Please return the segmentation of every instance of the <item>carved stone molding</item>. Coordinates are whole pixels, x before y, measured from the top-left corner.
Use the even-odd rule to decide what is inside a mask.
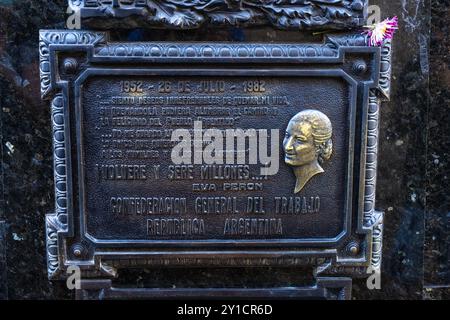
[[[194,29],[206,24],[227,26],[245,26],[269,24],[277,28],[297,30],[302,29],[347,29],[362,26],[367,18],[367,0],[228,0],[92,0],[69,0],[70,7],[79,14],[85,25],[92,27],[100,28],[106,24],[97,18],[108,18],[108,26],[115,20],[117,26],[124,27],[134,27],[138,25],[146,25],[154,27],[182,29]]]

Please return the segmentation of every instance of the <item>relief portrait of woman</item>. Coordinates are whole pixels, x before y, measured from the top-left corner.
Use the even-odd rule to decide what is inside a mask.
[[[296,183],[294,193],[299,193],[313,177],[324,172],[322,165],[331,158],[333,152],[332,133],[332,125],[330,119],[323,113],[317,110],[304,110],[295,115],[289,122],[283,144],[283,148],[285,153],[285,163],[293,168],[296,178]]]

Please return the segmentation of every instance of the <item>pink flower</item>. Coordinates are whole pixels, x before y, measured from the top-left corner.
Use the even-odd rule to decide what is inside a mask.
[[[395,32],[398,28],[398,20],[397,15],[391,19],[388,18],[381,22],[370,26],[364,26],[369,29],[364,32],[369,36],[369,46],[379,46],[383,45],[385,39],[392,39]]]

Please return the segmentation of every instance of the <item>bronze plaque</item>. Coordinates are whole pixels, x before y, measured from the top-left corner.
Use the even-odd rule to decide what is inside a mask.
[[[368,267],[378,268],[381,257],[382,214],[374,210],[378,124],[378,109],[381,99],[389,95],[390,49],[389,43],[382,48],[367,48],[364,35],[352,34],[326,37],[321,44],[160,43],[111,43],[105,33],[84,31],[41,31],[41,72],[43,97],[52,97],[52,114],[54,133],[56,212],[47,217],[49,275],[56,278],[70,265],[77,265],[88,271],[88,275],[115,275],[117,268],[150,265],[280,265],[307,265],[317,268],[317,275],[338,274],[365,274]]]
[[[176,71],[114,70],[88,70],[76,83],[76,113],[79,138],[78,151],[80,198],[79,204],[82,209],[86,236],[97,242],[108,243],[168,240],[170,244],[179,246],[195,244],[232,246],[250,244],[267,247],[279,245],[279,239],[290,245],[313,243],[333,244],[346,234],[349,222],[347,213],[351,211],[351,178],[354,169],[353,160],[355,105],[356,84],[339,72],[331,72],[326,75],[315,72],[291,69],[268,73],[255,70],[219,70],[215,75],[203,70]],[[293,167],[286,164],[283,144],[290,119],[299,112],[312,108],[322,111],[338,130],[332,138],[334,151],[332,157],[323,163],[323,172],[312,178],[301,192],[293,192],[296,181],[295,171],[308,169],[306,165]],[[215,162],[193,161],[198,148],[201,159],[208,150],[208,130],[214,127],[222,137],[222,155],[218,149]],[[184,162],[176,164],[171,160],[172,151],[179,143],[171,139],[176,129],[189,130],[190,145],[181,151],[192,155],[183,158]],[[246,132],[244,161],[239,161],[236,146],[238,129]],[[261,165],[266,158],[278,163],[278,172],[274,175],[261,175]],[[258,150],[262,139],[268,141],[268,150]],[[270,132],[279,129],[277,141],[273,141]],[[328,93],[326,99],[317,99],[323,89]],[[226,149],[227,142],[236,145],[233,149]],[[249,158],[256,157],[257,164],[250,164]],[[322,129],[310,128],[312,135]],[[252,128],[257,134],[250,136]],[[270,150],[277,158],[271,157]]]

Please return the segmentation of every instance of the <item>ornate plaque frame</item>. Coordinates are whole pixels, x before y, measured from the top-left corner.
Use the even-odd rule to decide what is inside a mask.
[[[372,271],[379,271],[381,260],[383,213],[375,210],[375,189],[376,183],[379,119],[379,110],[381,101],[389,98],[391,67],[390,63],[391,46],[389,41],[382,48],[366,46],[366,36],[359,34],[325,35],[323,43],[299,44],[226,43],[126,43],[110,42],[107,33],[86,31],[44,30],[40,32],[40,65],[42,98],[51,100],[53,131],[56,208],[54,213],[47,215],[46,224],[48,272],[50,280],[66,278],[66,271],[69,266],[76,265],[82,269],[83,278],[116,277],[118,269],[131,267],[188,265],[195,266],[312,266],[317,279],[328,276],[366,276],[369,266]],[[78,89],[86,77],[91,73],[110,74],[127,72],[127,66],[140,66],[140,72],[144,74],[149,71],[170,74],[182,73],[188,75],[195,73],[195,66],[201,65],[206,72],[217,72],[219,66],[226,68],[232,66],[235,72],[247,72],[248,67],[269,74],[267,70],[289,73],[294,69],[306,76],[322,74],[342,77],[352,87],[354,106],[354,148],[351,148],[356,175],[350,174],[348,180],[352,182],[348,188],[350,193],[347,217],[347,232],[340,237],[326,241],[232,241],[232,246],[205,242],[197,244],[182,240],[179,244],[162,241],[146,241],[139,243],[113,242],[101,242],[84,236],[80,222],[83,213],[74,209],[75,198],[83,187],[73,175],[73,171],[80,162],[80,144],[72,139],[81,129],[79,119],[71,119],[69,110],[76,110],[79,97]],[[109,281],[106,286],[112,295],[113,291]],[[102,281],[100,288],[106,288]],[[169,62],[173,68],[166,67]]]

